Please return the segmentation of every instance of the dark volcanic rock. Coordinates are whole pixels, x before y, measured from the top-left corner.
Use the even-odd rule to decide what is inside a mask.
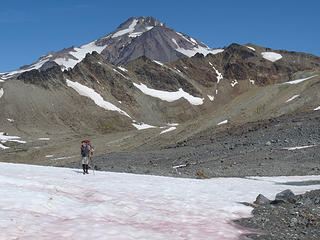
[[[54,86],[57,86],[65,82],[62,71],[61,70],[59,66],[53,66],[44,71],[39,72],[38,70],[33,70],[26,72],[23,73],[16,78],[19,80],[21,80],[25,82],[25,83],[29,83],[41,86],[45,88],[48,88],[50,84]]]
[[[260,205],[253,210],[253,218],[242,219],[234,221],[244,227],[257,230],[261,234],[249,234],[245,236],[255,240],[289,240],[293,239],[310,240],[316,240],[320,239],[320,211],[318,199],[320,198],[320,190],[314,190],[301,195],[294,196],[296,202],[281,202],[276,205]],[[285,194],[281,193],[282,197],[284,195],[289,198],[293,196],[288,190]]]
[[[267,204],[269,204],[271,201],[263,195],[261,194],[259,194],[254,202],[254,204],[262,205]]]
[[[290,202],[294,201],[295,196],[293,192],[289,189],[288,189],[286,190],[285,190],[281,192],[276,195],[275,200],[274,202],[278,203],[279,202]]]

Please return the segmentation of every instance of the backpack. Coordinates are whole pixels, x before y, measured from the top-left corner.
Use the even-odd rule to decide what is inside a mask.
[[[89,149],[91,153],[91,156],[93,156],[94,150],[94,148],[91,143],[90,140],[84,140],[81,142],[86,142]]]

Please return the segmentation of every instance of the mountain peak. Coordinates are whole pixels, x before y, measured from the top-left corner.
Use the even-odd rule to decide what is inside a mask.
[[[158,20],[151,16],[145,17],[139,16],[141,17],[135,18],[137,17],[132,17],[128,18],[125,22],[121,23],[118,27],[117,30],[119,30],[127,28],[134,22],[135,22],[137,26],[142,25],[155,27],[156,26],[166,26],[166,25]]]

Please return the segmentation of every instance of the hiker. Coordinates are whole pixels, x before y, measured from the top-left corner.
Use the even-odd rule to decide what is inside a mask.
[[[89,166],[87,165],[89,165],[89,161],[91,158],[91,152],[87,142],[86,141],[82,141],[81,150],[82,164],[83,170],[83,174],[89,174],[88,170]]]

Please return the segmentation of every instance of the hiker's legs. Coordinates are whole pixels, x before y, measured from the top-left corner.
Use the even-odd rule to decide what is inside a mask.
[[[88,164],[85,165],[86,171],[86,173],[89,174],[88,171]]]
[[[86,165],[84,164],[82,164],[83,172],[85,175],[86,171]]]

